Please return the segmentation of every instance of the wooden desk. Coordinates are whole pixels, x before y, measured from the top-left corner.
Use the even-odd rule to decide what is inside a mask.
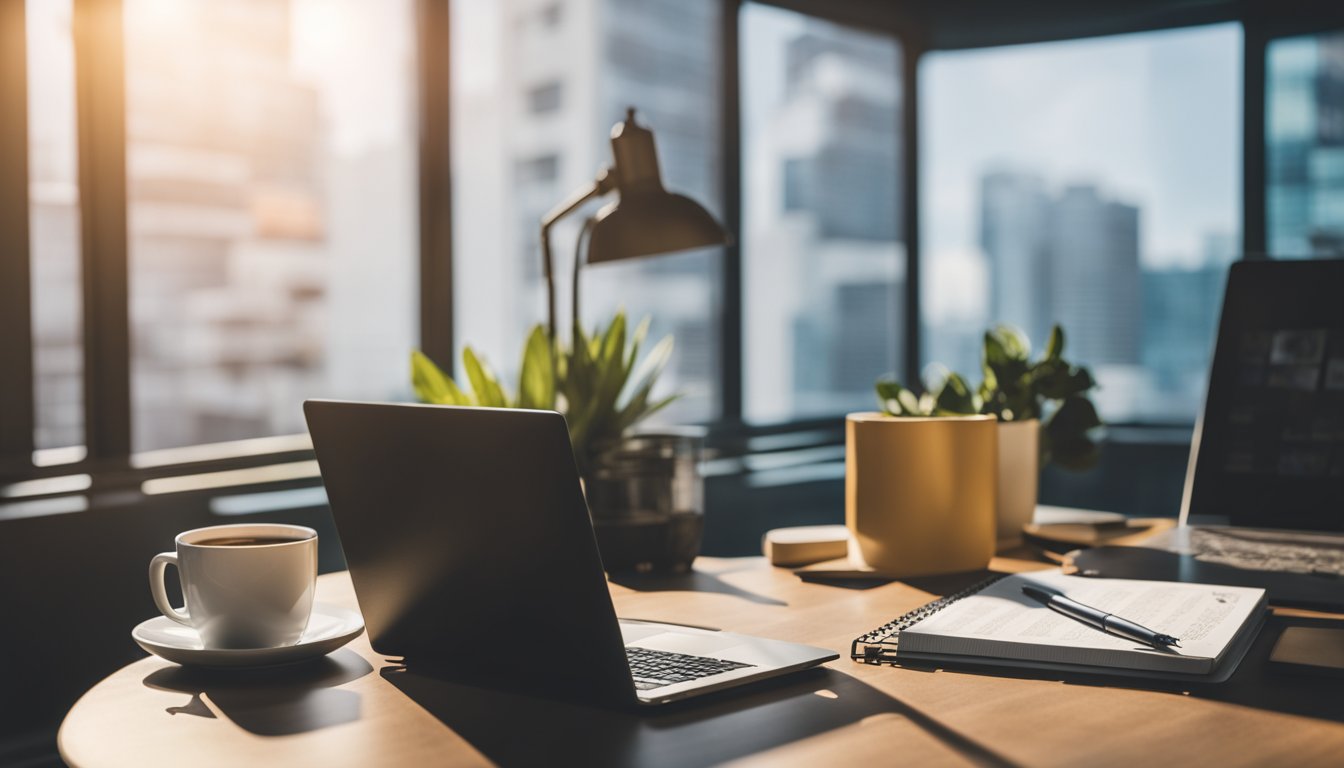
[[[699,559],[696,573],[679,579],[612,584],[617,611],[625,617],[701,624],[830,647],[843,656],[826,668],[646,714],[607,712],[462,687],[401,671],[371,650],[365,637],[309,668],[220,677],[201,675],[151,657],[126,666],[91,689],[70,711],[58,735],[61,754],[72,766],[355,765],[479,765],[497,761],[576,765],[613,764],[690,765],[739,761],[742,765],[909,764],[930,765],[1212,765],[1339,764],[1344,758],[1344,681],[1276,676],[1263,666],[1278,625],[1271,622],[1234,680],[1215,692],[1167,692],[1042,680],[866,666],[847,659],[851,638],[956,586],[956,580],[936,579],[858,589],[807,583],[758,559]],[[318,599],[355,606],[346,573],[320,577]],[[1039,563],[997,558],[991,568],[1013,572],[1041,567]]]

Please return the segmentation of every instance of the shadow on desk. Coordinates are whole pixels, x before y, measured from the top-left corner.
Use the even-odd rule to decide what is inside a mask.
[[[610,576],[612,583],[640,592],[681,591],[708,592],[730,595],[763,605],[786,606],[786,602],[735,587],[714,575],[697,571],[692,571],[687,573],[677,574],[620,574]]]
[[[539,764],[677,766],[718,764],[839,729],[875,715],[890,713],[905,717],[952,750],[984,765],[1010,765],[1008,760],[883,693],[845,674],[823,668],[648,710],[619,711],[599,709],[475,687],[397,667],[385,667],[379,674],[498,764]]]
[[[281,736],[307,732],[359,720],[361,712],[360,693],[335,688],[373,672],[372,665],[347,648],[315,661],[279,667],[251,669],[198,669],[176,666],[161,668],[143,679],[144,686],[155,689],[178,692],[192,696],[186,704],[167,708],[168,714],[212,718],[216,715],[201,697],[205,697],[228,719],[250,733],[263,736]]]
[[[939,597],[951,595],[981,583],[990,578],[1008,575],[1004,572],[982,569],[929,576],[899,578],[879,575],[863,576],[857,572],[809,571],[805,569],[796,572],[797,576],[805,582],[834,587],[856,590],[864,590],[882,586],[898,580],[906,585]]]

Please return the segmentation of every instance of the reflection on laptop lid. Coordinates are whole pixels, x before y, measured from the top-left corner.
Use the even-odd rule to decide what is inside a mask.
[[[1344,260],[1287,261],[1247,260],[1231,265],[1204,410],[1193,448],[1180,521],[1297,531],[1344,532]]]

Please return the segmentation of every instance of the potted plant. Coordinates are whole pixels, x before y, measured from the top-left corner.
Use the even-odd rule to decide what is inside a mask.
[[[569,347],[551,343],[543,325],[534,326],[525,342],[516,391],[511,394],[481,357],[468,345],[461,354],[466,387],[462,387],[419,350],[412,352],[412,384],[421,402],[451,405],[557,410],[565,415],[577,465],[581,473],[604,565],[610,571],[688,569],[699,550],[703,526],[703,482],[699,471],[700,435],[686,431],[633,434],[632,427],[674,401],[678,395],[655,398],[652,391],[673,350],[673,337],[663,337],[641,361],[638,354],[650,328],[647,317],[627,336],[627,315],[620,310],[605,329],[598,327],[591,335],[575,325]]]
[[[1032,363],[1029,342],[1022,332],[1001,324],[984,334],[981,385],[974,389],[958,373],[936,369],[920,396],[890,378],[880,380],[875,387],[884,414],[897,417],[962,416],[972,414],[994,415],[999,421],[997,532],[1000,543],[1016,540],[1035,512],[1039,469],[1051,463],[1072,470],[1085,470],[1096,464],[1100,450],[1091,433],[1103,424],[1088,393],[1097,385],[1088,369],[1068,362],[1063,356],[1066,335],[1058,324],[1053,327],[1042,358]]]

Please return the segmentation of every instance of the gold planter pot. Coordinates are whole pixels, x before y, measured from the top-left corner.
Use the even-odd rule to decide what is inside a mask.
[[[866,564],[883,575],[905,577],[975,570],[987,566],[995,551],[999,424],[993,416],[897,418],[875,413],[856,413],[846,416],[846,523]]]

